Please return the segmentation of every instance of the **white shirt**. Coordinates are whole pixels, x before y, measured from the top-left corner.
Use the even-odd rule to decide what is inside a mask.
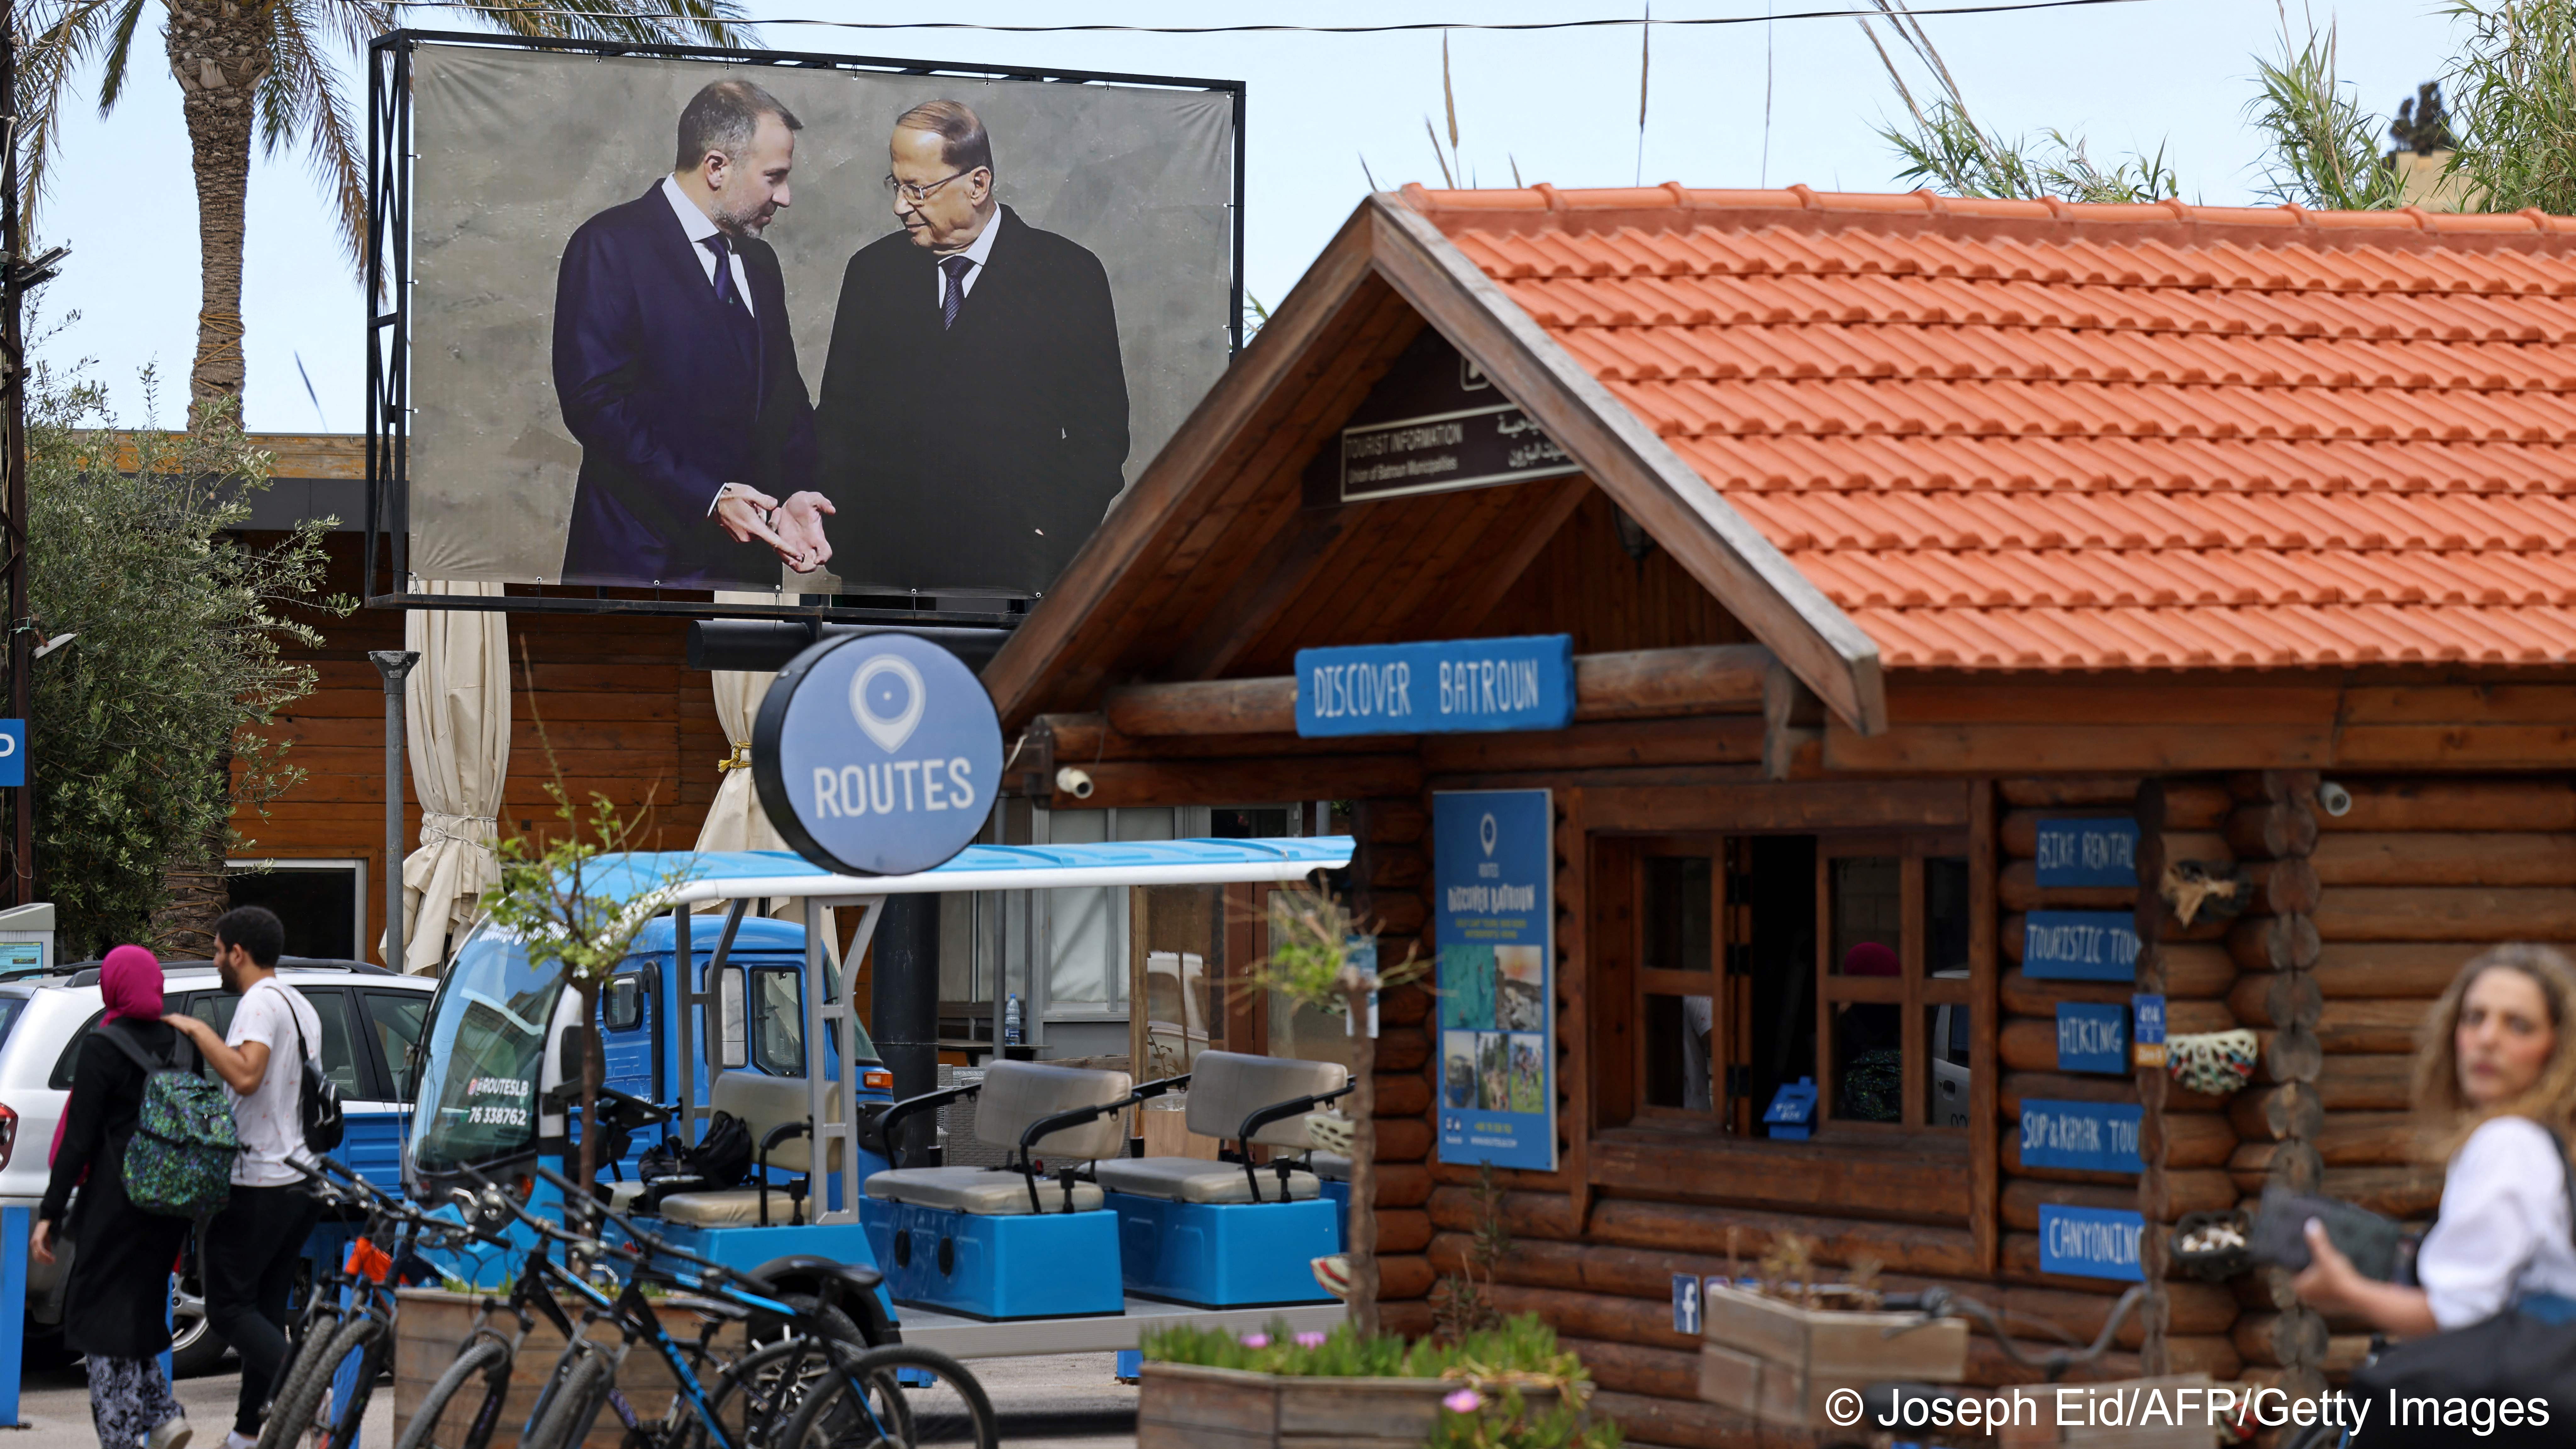
[[[2448,1163],[2437,1223],[2418,1250],[2417,1273],[2436,1323],[2444,1330],[2466,1327],[2492,1317],[2523,1297],[2550,1293],[2576,1299],[2576,1246],[2570,1240],[2570,1206],[2560,1160],[2545,1128],[2523,1117],[2495,1117],[2477,1128]]]
[[[963,297],[969,298],[990,254],[995,238],[1000,230],[1000,213],[998,207],[979,235],[963,252],[947,254],[965,256],[971,263],[960,284]],[[944,311],[947,299],[948,276],[943,268],[935,271],[935,304]]]
[[[237,1049],[256,1041],[270,1048],[264,1076],[250,1094],[239,1094],[226,1085],[242,1149],[231,1174],[232,1183],[248,1186],[279,1186],[304,1180],[289,1163],[309,1157],[304,1147],[300,1108],[301,1061],[319,1059],[321,1025],[315,1009],[300,994],[270,978],[253,985],[237,1006],[225,1044]],[[304,1052],[296,1050],[300,1025]]]
[[[680,187],[674,177],[665,175],[661,189],[687,233],[701,270],[711,289],[714,283],[716,253],[702,242],[722,231]],[[737,240],[729,239],[729,263],[736,294],[748,315],[753,313],[752,299]]]
[[[1707,1112],[1713,1103],[1710,1042],[1704,1040],[1711,1031],[1713,1023],[1713,998],[1705,996],[1683,997],[1684,1016],[1683,1051],[1684,1073],[1684,1108]]]

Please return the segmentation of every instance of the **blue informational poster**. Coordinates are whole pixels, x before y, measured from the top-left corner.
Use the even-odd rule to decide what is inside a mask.
[[[1434,793],[1434,879],[1438,900],[1432,928],[1438,955],[1440,1161],[1550,1171],[1556,1164],[1553,1016],[1552,798],[1543,790]]]
[[[2089,911],[2031,911],[2026,917],[2022,971],[2028,978],[2134,982],[2140,946],[2133,913]]]
[[[2036,842],[2036,883],[2042,887],[2130,887],[2138,884],[2134,857],[2140,831],[2133,818],[2103,818],[2044,820],[2038,824]]]
[[[2127,1049],[2127,1009],[2113,1004],[2063,1002],[2056,1005],[2057,1063],[2059,1071],[2126,1074],[2132,1070]]]
[[[2041,1272],[2132,1282],[2144,1281],[2139,1245],[2145,1228],[2142,1214],[2133,1211],[2041,1204],[2039,1211]]]

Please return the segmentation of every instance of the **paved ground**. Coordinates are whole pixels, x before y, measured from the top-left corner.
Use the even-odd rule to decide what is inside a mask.
[[[1000,1417],[1005,1444],[1042,1443],[1053,1449],[1133,1449],[1136,1390],[1112,1381],[1110,1354],[977,1361],[970,1365],[985,1384]],[[21,1414],[31,1427],[19,1434],[0,1435],[0,1449],[91,1449],[97,1442],[89,1414],[85,1375],[77,1369],[27,1373],[22,1381]],[[197,1433],[189,1449],[219,1449],[239,1389],[237,1373],[182,1379],[176,1389]],[[372,1399],[360,1449],[390,1449],[393,1427],[389,1384]]]

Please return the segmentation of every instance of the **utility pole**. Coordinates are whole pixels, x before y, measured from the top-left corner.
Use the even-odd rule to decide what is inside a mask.
[[[57,246],[39,258],[26,257],[21,210],[21,137],[17,84],[19,41],[17,0],[0,1],[0,138],[6,142],[5,158],[0,160],[0,572],[5,572],[8,617],[7,670],[10,717],[29,722],[26,750],[33,756],[32,685],[36,624],[32,615],[28,583],[28,534],[29,492],[25,438],[25,361],[22,325],[23,300],[28,292],[50,278],[68,250]],[[30,762],[26,784],[15,789],[11,833],[11,904],[25,906],[36,899],[33,817],[34,769]]]
[[[407,676],[422,657],[415,651],[379,650],[369,652],[369,658],[382,675],[386,709],[385,744],[386,800],[385,933],[382,951],[386,968],[401,973],[407,966],[403,921],[404,888],[403,881],[404,720]]]

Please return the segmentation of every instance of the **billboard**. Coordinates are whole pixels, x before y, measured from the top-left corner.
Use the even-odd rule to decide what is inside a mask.
[[[379,241],[402,335],[373,355],[378,432],[408,435],[371,464],[408,593],[421,579],[827,595],[906,593],[1000,596],[1041,594],[1225,367],[1237,337],[1240,87],[1230,83],[1018,76],[902,62],[731,52],[622,54],[405,36],[379,47],[378,105],[405,113],[379,129],[379,202],[407,238]],[[383,158],[408,145],[407,170]]]

